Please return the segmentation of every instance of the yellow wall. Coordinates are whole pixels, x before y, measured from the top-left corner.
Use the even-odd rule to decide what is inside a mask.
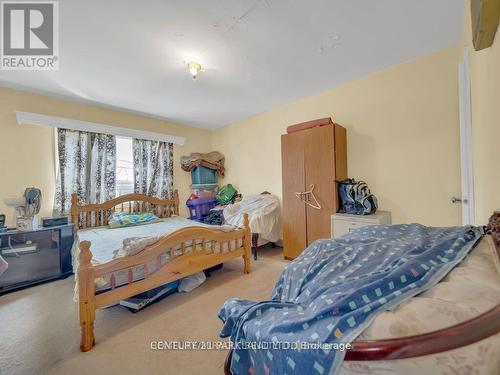
[[[52,129],[34,126],[18,126],[15,120],[14,110],[26,111],[183,136],[187,138],[185,147],[174,147],[175,167],[175,187],[180,190],[182,201],[189,195],[190,176],[180,169],[179,156],[194,151],[220,150],[226,157],[227,176],[221,183],[234,183],[244,195],[268,190],[281,197],[281,161],[280,138],[288,125],[317,118],[330,116],[348,129],[348,164],[350,176],[367,181],[380,202],[380,208],[392,211],[394,222],[419,222],[432,225],[451,225],[460,223],[460,206],[450,204],[450,196],[460,195],[460,183],[457,66],[463,45],[471,46],[470,13],[467,5],[463,40],[459,47],[451,47],[294,102],[212,132],[145,117],[8,89],[0,88],[0,212],[12,216],[12,210],[3,204],[2,198],[20,195],[28,185],[40,187],[44,193],[42,215],[51,214],[55,180],[54,169],[54,138]],[[472,132],[476,211],[476,222],[484,223],[494,209],[500,209],[500,169],[497,164],[500,159],[500,47],[497,36],[494,47],[478,52],[471,50]]]
[[[381,209],[393,211],[393,222],[417,222],[433,225],[455,225],[461,222],[460,207],[449,202],[452,195],[460,195],[460,154],[459,145],[457,64],[459,48],[451,47],[435,53],[340,86],[319,94],[305,98],[276,109],[215,131],[213,137],[213,148],[222,152],[226,156],[227,172],[224,183],[234,183],[243,194],[254,194],[266,190],[281,196],[281,172],[280,135],[286,132],[287,125],[328,116],[347,128],[349,176],[365,180],[379,199]]]
[[[185,146],[174,146],[174,187],[179,189],[181,204],[181,214],[186,214],[184,202],[190,193],[190,174],[180,170],[180,155],[196,151],[203,152],[210,151],[210,142],[211,132],[187,126],[182,126],[162,120],[101,108],[79,103],[61,100],[4,88],[0,88],[0,213],[8,214],[8,223],[13,224],[13,209],[6,207],[3,202],[4,197],[21,196],[27,186],[39,187],[42,191],[43,196],[41,216],[51,215],[55,188],[54,147],[54,132],[53,128],[27,125],[18,126],[15,116],[15,111],[24,111],[105,124],[186,137]]]
[[[492,47],[476,52],[472,46],[470,7],[468,3],[465,15],[463,44],[469,47],[470,55],[472,112],[472,131],[473,163],[476,223],[485,223],[494,210],[500,210],[500,31],[497,31],[496,37]]]

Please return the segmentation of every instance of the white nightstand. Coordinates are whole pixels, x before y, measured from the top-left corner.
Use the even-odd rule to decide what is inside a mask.
[[[331,232],[332,238],[337,237],[350,232],[355,229],[369,225],[387,224],[391,224],[391,213],[387,211],[378,211],[374,214],[370,215],[354,215],[339,213],[337,213],[331,216]]]

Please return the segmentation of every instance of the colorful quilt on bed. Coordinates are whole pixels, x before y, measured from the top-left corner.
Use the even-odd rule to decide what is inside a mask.
[[[261,374],[313,374],[324,375],[337,373],[346,352],[338,349],[353,341],[381,311],[390,309],[433,286],[464,258],[483,235],[482,229],[477,227],[461,227],[433,228],[415,224],[403,225],[385,225],[364,227],[336,239],[320,240],[312,244],[296,259],[285,268],[275,286],[270,300],[259,302],[237,299],[227,300],[219,312],[219,318],[224,322],[221,337],[230,337],[234,347],[231,368],[234,375]]]

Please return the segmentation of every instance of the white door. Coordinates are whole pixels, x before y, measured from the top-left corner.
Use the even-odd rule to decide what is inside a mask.
[[[459,62],[459,107],[461,160],[461,186],[462,194],[460,198],[452,197],[452,203],[462,204],[462,225],[474,224],[474,198],[473,181],[472,158],[471,129],[471,106],[470,83],[469,52],[467,46],[464,50],[464,56],[463,60]]]

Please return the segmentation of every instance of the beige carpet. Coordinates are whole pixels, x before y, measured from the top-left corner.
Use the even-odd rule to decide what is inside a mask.
[[[251,299],[268,299],[273,286],[285,264],[280,249],[265,248],[259,251],[259,260],[253,263],[252,273],[246,276],[242,272],[243,262],[238,259],[225,264],[223,269],[215,272],[201,287],[189,293],[172,295],[134,315],[124,308],[117,306],[98,311],[95,324],[96,346],[88,353],[79,352],[79,327],[76,304],[72,302],[73,278],[49,283],[5,295],[0,297],[0,374],[154,374],[223,374],[223,365],[227,351],[154,351],[149,348],[152,340],[196,340],[209,341],[220,340],[218,335],[222,325],[217,316],[218,310],[225,300],[231,297],[239,297]]]

